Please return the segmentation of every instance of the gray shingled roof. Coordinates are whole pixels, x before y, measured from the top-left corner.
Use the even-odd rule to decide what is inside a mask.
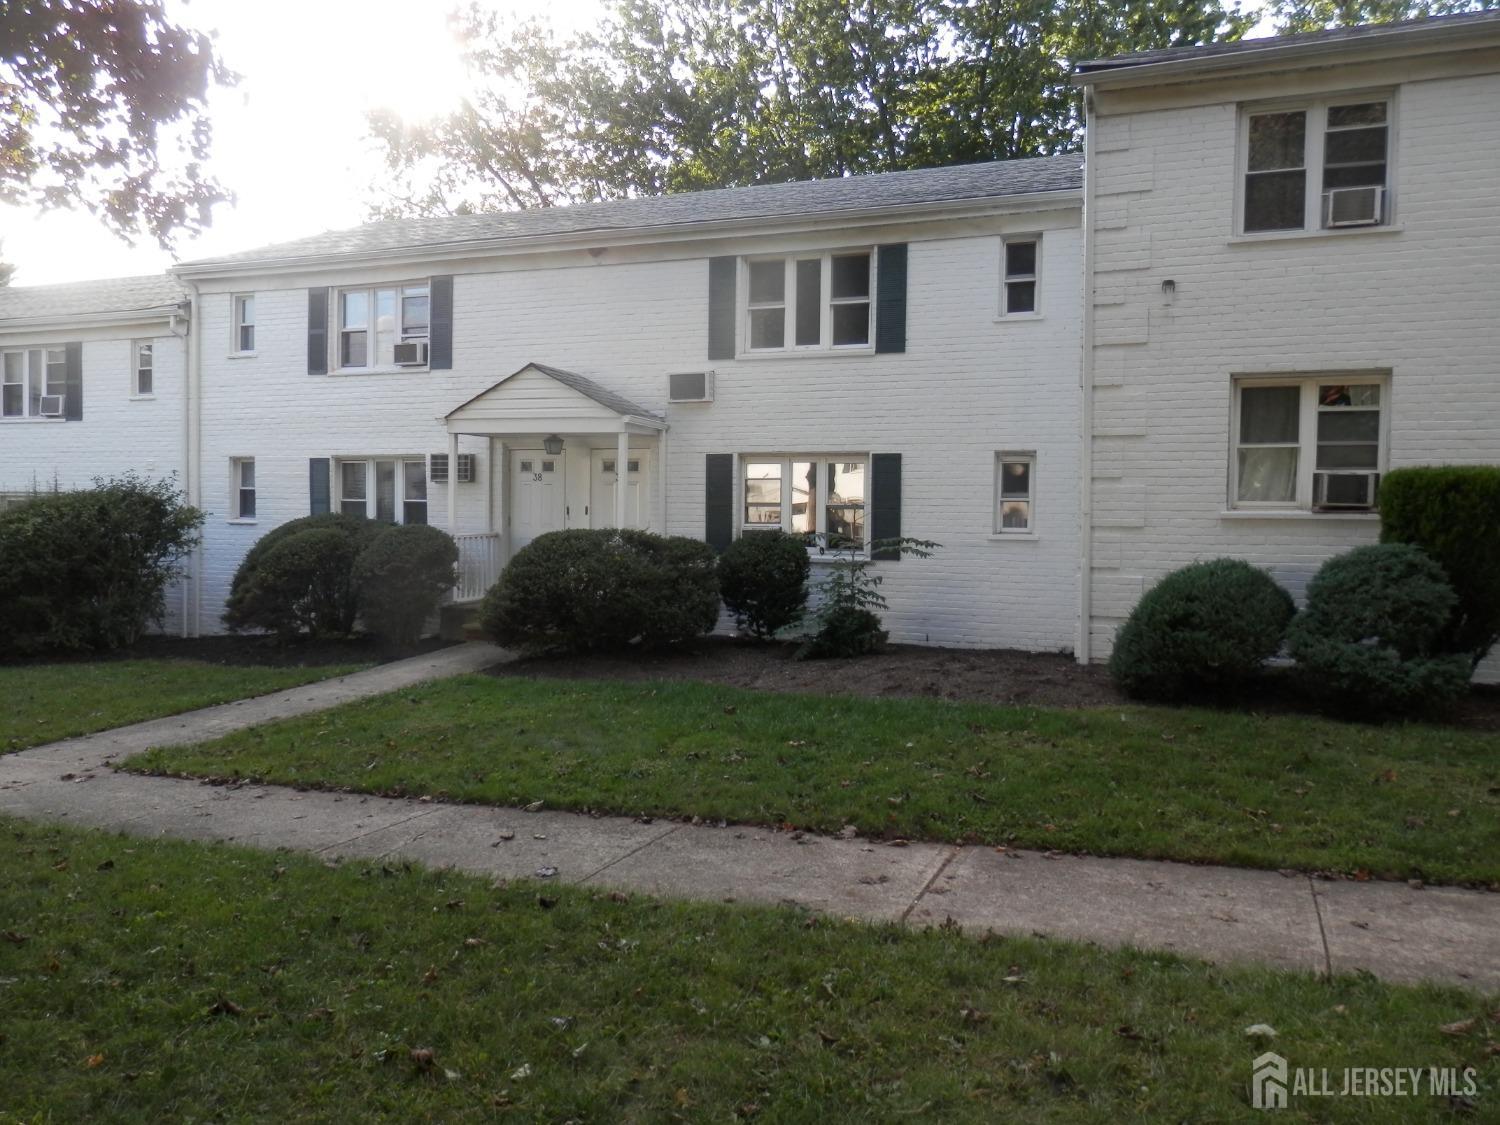
[[[181,304],[187,297],[186,288],[172,276],[159,274],[36,286],[0,286],[0,321],[33,319],[148,310]]]
[[[1368,40],[1428,27],[1493,23],[1500,22],[1500,9],[1490,11],[1418,18],[1404,21],[1339,28],[1293,35],[1263,37],[1208,45],[1151,50],[1080,62],[1075,66],[1075,73],[1088,74],[1151,64],[1210,58],[1256,51],[1344,41]]]
[[[1082,184],[1081,155],[1067,155],[697,192],[522,211],[446,217],[385,220],[229,255],[183,263],[189,273],[195,266],[253,265],[275,261],[319,258],[441,246],[451,243],[631,231],[688,224],[832,214],[845,211],[1079,189]]]

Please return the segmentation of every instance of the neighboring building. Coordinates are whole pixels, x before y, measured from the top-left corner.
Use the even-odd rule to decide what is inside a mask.
[[[1087,146],[1088,334],[1085,344],[1086,518],[1083,658],[1107,657],[1115,629],[1145,589],[1170,570],[1200,558],[1229,555],[1266,566],[1295,593],[1330,555],[1377,540],[1376,489],[1380,473],[1405,464],[1500,463],[1500,12],[1152,53],[1081,65],[1089,105]]]

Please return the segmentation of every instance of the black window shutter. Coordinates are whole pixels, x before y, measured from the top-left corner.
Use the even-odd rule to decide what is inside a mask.
[[[82,347],[81,341],[65,344],[64,419],[69,420],[82,420],[83,412]]]
[[[307,371],[309,375],[325,375],[328,371],[328,345],[329,289],[325,287],[308,289]]]
[[[872,454],[871,469],[870,537],[874,541],[899,538],[902,534],[901,503],[902,481],[902,454]],[[895,562],[901,558],[901,552],[895,549],[873,552],[873,558]]]
[[[722,552],[730,545],[733,535],[734,481],[733,476],[734,455],[730,454],[707,454],[705,460],[705,540],[717,552]]]
[[[908,249],[906,243],[880,245],[877,250],[876,348],[877,353],[903,353],[906,349],[907,268]]]
[[[453,288],[453,276],[433,276],[430,280],[430,328],[429,367],[433,370],[452,370]]]
[[[331,460],[327,458],[310,458],[309,463],[309,493],[310,515],[328,514],[331,509]]]
[[[733,359],[735,354],[736,296],[737,259],[733,256],[709,258],[709,298],[708,359]]]

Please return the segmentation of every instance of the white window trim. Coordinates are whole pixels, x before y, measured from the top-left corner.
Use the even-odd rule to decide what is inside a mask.
[[[333,491],[331,511],[343,512],[344,496],[343,467],[348,464],[361,464],[365,466],[365,517],[372,520],[377,518],[377,491],[374,466],[377,462],[390,461],[398,465],[394,501],[395,524],[402,525],[406,524],[405,511],[407,501],[404,492],[406,464],[416,464],[420,470],[419,475],[428,491],[426,499],[420,502],[426,506],[427,523],[431,523],[434,512],[430,486],[428,460],[425,454],[379,455],[337,457],[332,459]]]
[[[331,351],[329,370],[331,374],[381,374],[422,372],[430,370],[431,327],[431,278],[412,278],[407,280],[338,287],[333,289],[329,343]],[[394,290],[396,294],[396,313],[398,324],[394,338],[397,343],[420,340],[429,343],[429,363],[421,365],[369,364],[362,366],[344,366],[341,361],[343,337],[346,331],[343,324],[343,298],[346,294],[364,293],[367,301],[367,321],[365,329],[352,329],[366,333],[366,358],[373,359],[376,347],[374,320],[376,315],[376,293],[382,290]],[[424,332],[407,332],[401,319],[404,313],[403,291],[409,287],[426,286],[428,302],[428,325]]]
[[[231,338],[229,352],[230,358],[243,358],[254,357],[257,353],[257,346],[247,349],[240,349],[241,328],[246,327],[252,328],[252,341],[258,344],[255,338],[259,334],[253,310],[249,321],[243,320],[243,302],[249,299],[252,303],[252,310],[257,297],[256,293],[239,293],[231,295],[231,311],[230,322]]]
[[[791,483],[791,464],[807,462],[816,465],[816,495],[814,499],[814,535],[819,538],[807,548],[814,559],[848,556],[848,549],[834,550],[819,545],[827,534],[826,489],[826,465],[832,464],[858,463],[863,465],[866,493],[864,498],[866,542],[854,557],[867,558],[869,554],[872,468],[870,453],[780,453],[752,454],[740,453],[736,459],[735,510],[736,538],[748,532],[782,530],[790,534],[801,534],[790,530],[792,497]],[[782,487],[780,521],[777,525],[745,523],[747,502],[746,474],[749,464],[780,463]]]
[[[741,256],[738,262],[737,290],[738,298],[737,332],[739,337],[738,358],[784,357],[790,355],[875,355],[877,294],[877,249],[873,246],[857,246],[830,250]],[[869,255],[868,340],[865,344],[833,345],[833,308],[838,305],[866,303],[866,298],[834,298],[832,294],[832,262],[835,257]],[[818,344],[796,345],[796,264],[807,260],[820,260],[820,335]],[[782,302],[750,302],[750,264],[783,261],[785,270]],[[751,348],[751,309],[784,308],[783,343],[780,347]]]
[[[999,309],[996,319],[1007,322],[1042,319],[1042,307],[1043,235],[1039,231],[1006,235],[1001,238],[999,270],[1000,276]],[[1033,282],[1033,309],[1028,312],[1007,313],[1008,297],[1008,285],[1012,282],[1007,273],[1007,246],[1011,243],[1020,243],[1031,242],[1036,246],[1034,272],[1031,276],[1019,275],[1013,280]]]
[[[1236,179],[1233,192],[1232,241],[1259,241],[1301,237],[1336,237],[1399,230],[1398,198],[1399,106],[1396,90],[1388,88],[1241,104],[1237,117]],[[1327,113],[1328,107],[1381,101],[1387,105],[1387,143],[1383,222],[1360,227],[1326,228],[1322,225],[1322,185]],[[1303,164],[1305,176],[1303,226],[1284,230],[1246,231],[1245,227],[1246,178],[1248,173],[1249,119],[1260,114],[1299,111],[1307,113]]]
[[[1035,450],[1006,450],[996,452],[993,461],[993,475],[991,520],[992,524],[991,538],[998,540],[1014,540],[1034,539],[1038,537],[1037,471],[1038,457]],[[1028,526],[1023,529],[1006,529],[1001,526],[1001,495],[1002,465],[1008,462],[1024,462],[1030,466],[1028,495],[1029,511]]]
[[[0,414],[0,423],[9,424],[34,423],[59,423],[65,421],[67,391],[66,384],[66,348],[61,345],[39,345],[35,346],[0,348],[0,385],[4,385],[5,355],[18,354],[24,356],[22,379],[19,385],[22,389],[22,413],[13,415]],[[60,394],[64,401],[64,416],[49,416],[32,412],[33,397],[32,386],[35,381],[40,381],[40,398],[52,394]],[[62,353],[64,370],[62,389],[58,390],[47,382],[49,357],[53,353]],[[41,352],[41,370],[36,372],[31,369],[31,354]],[[0,399],[0,409],[3,409],[3,399]]]
[[[156,397],[155,388],[156,379],[154,339],[136,339],[131,342],[131,369],[130,373],[131,387],[130,398],[134,400],[148,400]],[[141,350],[142,346],[151,348],[151,364],[152,390],[144,392],[140,390]]]
[[[241,466],[246,463],[255,464],[255,457],[246,455],[244,456],[232,456],[229,460],[230,469],[228,481],[229,487],[229,510],[231,514],[226,522],[233,524],[254,524],[258,522],[258,516],[242,516],[240,507],[241,487]],[[259,512],[258,479],[257,473],[257,484],[248,490],[256,494],[256,507]]]
[[[1224,514],[1242,518],[1293,514],[1320,519],[1341,519],[1374,517],[1378,509],[1321,512],[1313,510],[1313,476],[1316,471],[1317,439],[1317,386],[1331,384],[1377,384],[1380,389],[1378,448],[1375,472],[1383,475],[1389,471],[1389,437],[1391,414],[1391,380],[1389,372],[1334,371],[1277,375],[1237,375],[1232,379],[1228,463],[1228,503]],[[1240,390],[1246,387],[1294,386],[1301,388],[1298,421],[1298,464],[1294,501],[1239,501],[1238,496],[1241,398]]]

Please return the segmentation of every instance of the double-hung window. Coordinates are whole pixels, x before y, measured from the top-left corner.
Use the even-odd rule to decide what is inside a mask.
[[[255,298],[253,294],[244,294],[232,297],[233,317],[233,350],[241,354],[255,352]]]
[[[154,379],[154,366],[153,345],[151,341],[135,341],[132,347],[133,357],[132,394],[138,397],[148,397],[153,395]]]
[[[253,520],[256,516],[256,482],[254,458],[245,457],[231,459],[231,504],[232,518],[238,520]]]
[[[779,530],[808,538],[809,545],[836,550],[852,546],[862,550],[866,542],[869,477],[867,457],[817,456],[764,457],[751,455],[743,458],[743,493],[742,530]]]
[[[430,328],[430,291],[426,282],[394,286],[339,290],[337,304],[338,332],[337,346],[338,368],[343,369],[389,368],[397,363],[396,348],[397,343],[424,343],[428,341]]]
[[[401,524],[424,524],[428,522],[426,458],[390,458],[362,460],[341,460],[338,465],[339,510],[345,514]]]
[[[1312,377],[1242,379],[1235,385],[1234,452],[1231,467],[1232,496],[1235,506],[1244,509],[1276,508],[1327,511],[1373,510],[1377,507],[1379,478],[1385,464],[1387,382],[1383,376],[1333,375]]]
[[[1003,245],[1003,292],[1001,314],[1007,316],[1033,315],[1039,312],[1038,296],[1040,239],[1035,236],[1005,238]]]
[[[744,259],[743,340],[747,352],[856,350],[869,349],[873,341],[872,254],[868,250]]]
[[[1031,535],[1035,529],[1035,453],[1001,453],[996,456],[995,514],[994,530],[997,535]]]
[[[1390,131],[1393,102],[1387,98],[1348,96],[1295,105],[1246,110],[1243,120],[1241,149],[1243,170],[1241,229],[1245,233],[1331,229],[1380,225],[1390,222]]]
[[[0,418],[59,417],[63,416],[66,391],[66,351],[62,348],[11,350],[0,353]]]

